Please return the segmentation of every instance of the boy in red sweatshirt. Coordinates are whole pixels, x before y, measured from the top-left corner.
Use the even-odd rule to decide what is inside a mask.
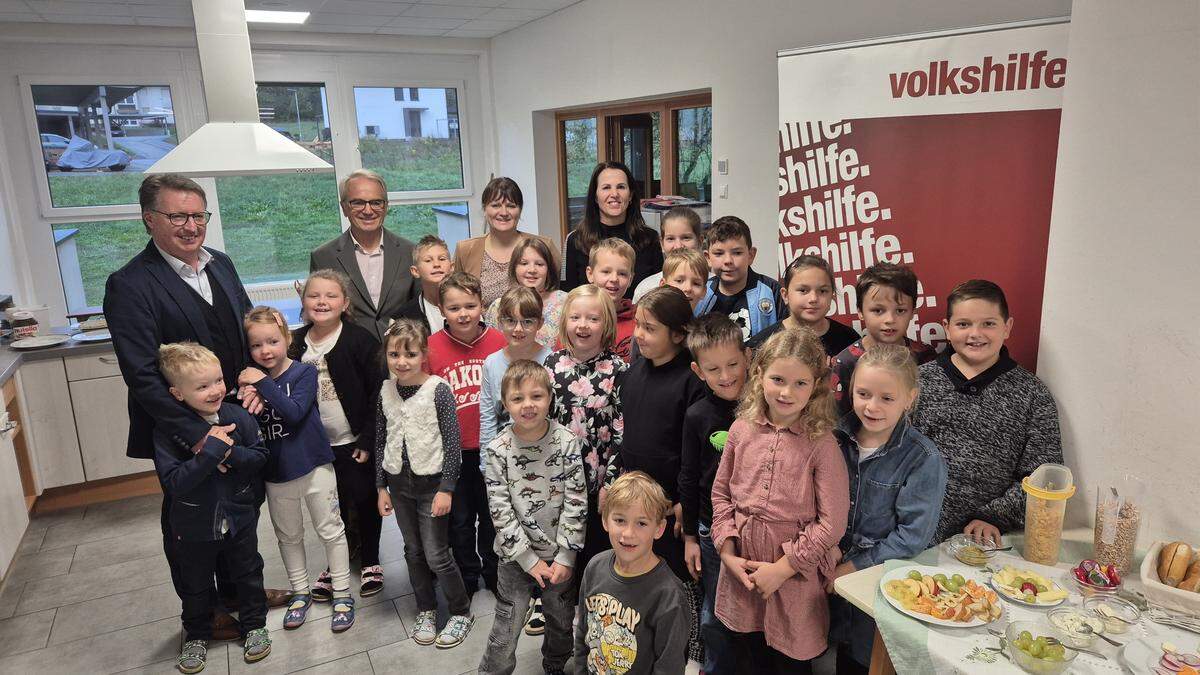
[[[478,589],[481,576],[486,588],[495,592],[498,558],[494,550],[495,529],[490,517],[486,491],[481,469],[479,434],[480,428],[479,398],[483,363],[486,357],[506,346],[506,340],[500,332],[486,326],[480,321],[483,310],[479,279],[462,272],[454,272],[441,282],[438,289],[440,308],[447,327],[430,336],[428,359],[430,373],[447,380],[455,396],[462,443],[462,466],[451,508],[450,541],[455,559],[469,594]]]
[[[586,274],[588,282],[606,291],[613,300],[616,310],[616,338],[613,350],[628,363],[632,361],[634,318],[635,304],[624,296],[632,280],[636,254],[632,246],[623,240],[616,238],[609,238],[600,241],[591,251]]]

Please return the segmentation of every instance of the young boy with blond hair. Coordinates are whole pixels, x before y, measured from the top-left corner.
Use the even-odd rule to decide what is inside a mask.
[[[575,641],[575,674],[620,672],[635,675],[655,673],[683,673],[685,668],[689,628],[686,589],[664,561],[653,552],[653,541],[664,534],[671,504],[660,485],[642,471],[633,471],[618,478],[608,489],[601,514],[612,548],[593,557],[585,570],[580,586]]]
[[[662,216],[660,227],[660,243],[664,256],[676,250],[688,249],[696,251],[700,250],[703,238],[702,223],[699,215],[691,208],[676,205]],[[661,284],[666,275],[664,266],[664,272],[651,275],[639,282],[634,291],[632,299],[635,304],[648,292]]]
[[[661,279],[661,285],[674,287],[682,291],[689,302],[694,314],[697,306],[706,293],[706,285],[710,270],[707,260],[703,254],[696,250],[688,248],[679,248],[668,253],[664,261]]]
[[[413,246],[413,259],[410,268],[411,275],[420,282],[420,293],[403,307],[396,318],[410,318],[424,321],[431,335],[444,327],[444,317],[440,311],[439,290],[440,284],[455,268],[446,242],[437,236],[431,234],[423,237]]]
[[[624,296],[633,278],[636,256],[634,248],[625,241],[615,238],[609,238],[601,241],[591,250],[586,275],[588,282],[604,290],[613,301],[616,311],[616,340],[613,350],[628,363],[632,361],[632,355],[635,305]]]

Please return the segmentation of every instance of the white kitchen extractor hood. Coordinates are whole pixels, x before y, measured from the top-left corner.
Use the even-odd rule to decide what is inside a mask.
[[[243,0],[191,0],[209,122],[203,125],[147,169],[145,173],[178,173],[183,175],[208,177],[294,173],[326,173],[334,171],[332,165],[259,121],[255,82]]]

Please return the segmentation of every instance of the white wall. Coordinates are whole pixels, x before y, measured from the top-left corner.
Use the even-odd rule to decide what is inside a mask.
[[[873,37],[1070,14],[1070,0],[1039,0],[937,2],[933,0],[810,2],[790,0],[759,0],[736,2],[725,0],[588,0],[499,36],[492,43],[494,99],[500,172],[517,180],[525,193],[526,220],[535,219],[542,234],[559,237],[554,154],[534,145],[534,127],[544,129],[540,138],[553,140],[553,126],[535,111],[710,89],[713,102],[713,158],[729,158],[730,174],[722,177],[713,169],[713,191],[728,183],[729,198],[714,200],[713,216],[740,215],[750,224],[759,252],[755,267],[764,272],[775,270],[777,206],[777,125],[778,109],[776,55],[777,50]]]
[[[1148,5],[1112,0],[1098,0],[1076,4],[1070,31],[1068,85],[1065,90],[1042,322],[1039,370],[1058,398],[1068,460],[1082,489],[1071,505],[1077,521],[1087,522],[1094,504],[1096,486],[1129,472],[1147,480],[1151,490],[1141,542],[1147,544],[1152,536],[1187,538],[1200,545],[1196,513],[1200,491],[1200,457],[1193,425],[1200,411],[1200,270],[1200,232],[1196,220],[1200,207],[1200,6],[1193,0],[1164,0]]]

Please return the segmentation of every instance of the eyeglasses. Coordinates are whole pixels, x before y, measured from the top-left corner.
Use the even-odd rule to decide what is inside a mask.
[[[537,319],[531,319],[527,318],[518,320],[511,317],[502,317],[498,320],[503,328],[512,329],[519,325],[526,330],[533,330],[540,321]]]
[[[183,226],[187,222],[189,218],[198,226],[205,226],[211,217],[211,212],[206,211],[202,212],[188,213],[179,212],[171,213],[164,212],[153,209],[149,210],[162,215],[166,217],[171,224],[175,226]]]
[[[359,211],[364,210],[368,205],[374,210],[379,210],[387,206],[387,200],[383,199],[364,200],[358,199],[353,199],[346,202],[350,207],[351,209]]]

